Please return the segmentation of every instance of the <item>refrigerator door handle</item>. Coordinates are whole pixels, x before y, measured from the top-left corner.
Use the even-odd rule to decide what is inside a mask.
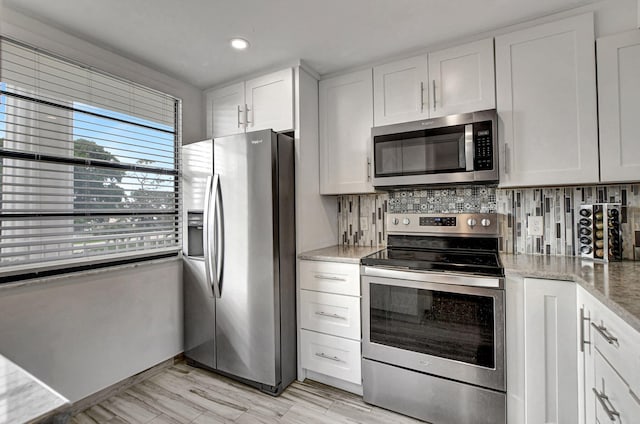
[[[206,186],[204,200],[204,208],[203,215],[204,213],[203,226],[203,249],[205,265],[206,284],[213,288],[213,293],[215,297],[218,297],[216,293],[217,282],[213,281],[211,244],[210,235],[212,228],[210,228],[211,208],[213,185],[217,176],[208,176]],[[215,204],[213,206],[215,210]]]
[[[215,270],[215,279],[213,288],[215,297],[220,299],[222,292],[222,285],[225,243],[224,234],[224,218],[219,175],[215,173],[213,181],[214,194],[213,192],[214,206],[213,210],[214,216],[214,228],[215,238],[214,242],[215,250],[214,256],[215,262],[212,272],[212,275]]]

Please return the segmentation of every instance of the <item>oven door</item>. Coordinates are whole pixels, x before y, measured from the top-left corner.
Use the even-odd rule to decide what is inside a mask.
[[[504,289],[482,287],[484,278],[434,273],[432,279],[429,273],[391,270],[363,267],[362,280],[363,307],[362,312],[363,334],[363,357],[369,359],[484,387],[502,391],[506,391],[505,368],[505,346]],[[486,278],[487,285],[497,285],[498,278]],[[464,285],[467,278],[474,286]],[[376,276],[367,275],[367,270],[371,270]]]

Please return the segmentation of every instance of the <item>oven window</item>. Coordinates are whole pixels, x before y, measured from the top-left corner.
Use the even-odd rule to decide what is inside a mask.
[[[464,126],[456,126],[430,131],[425,130],[399,134],[374,137],[375,172],[376,177],[389,176],[410,175],[457,171],[462,171],[466,169],[464,144],[465,136]]]
[[[495,368],[494,298],[488,297],[393,286],[371,283],[370,288],[370,342],[463,362],[489,368]]]

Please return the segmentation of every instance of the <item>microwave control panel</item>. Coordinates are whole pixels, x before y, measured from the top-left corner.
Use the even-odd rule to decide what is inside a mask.
[[[491,121],[473,123],[474,150],[474,170],[491,170],[494,168],[493,159],[493,141]]]

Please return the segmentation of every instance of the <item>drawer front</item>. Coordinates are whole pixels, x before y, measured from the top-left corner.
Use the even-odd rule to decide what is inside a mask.
[[[300,293],[301,328],[311,330],[360,341],[360,298],[305,290],[301,290]]]
[[[342,263],[315,261],[300,261],[300,287],[303,289],[339,294],[355,296],[360,296],[359,265]]]
[[[301,330],[301,364],[303,368],[357,384],[362,384],[361,379],[361,347],[360,342],[333,336],[318,333],[306,330]]]
[[[640,393],[640,333],[637,332],[619,317],[603,305],[598,308],[594,308],[591,315],[591,322],[590,335],[595,347],[601,352],[603,356],[624,379],[633,391],[638,394]]]
[[[632,423],[636,422],[640,416],[640,401],[635,399],[630,392],[628,387],[616,372],[611,367],[600,353],[596,350],[594,359],[595,375],[595,383],[586,389],[597,392],[593,398],[596,405],[587,405],[588,408],[595,408],[595,413],[597,422],[604,423]]]

